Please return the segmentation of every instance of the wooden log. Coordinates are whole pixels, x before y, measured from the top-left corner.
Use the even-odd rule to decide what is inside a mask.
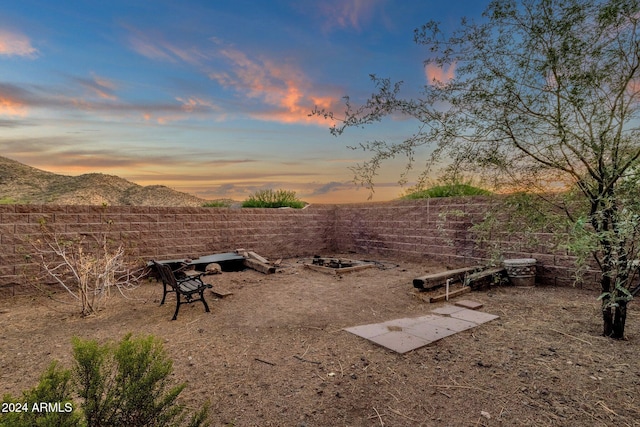
[[[503,267],[498,267],[485,270],[468,275],[465,279],[466,283],[465,284],[474,288],[479,287],[484,284],[487,280],[491,278],[495,275],[499,275],[501,276],[506,275],[506,271]]]
[[[462,288],[454,291],[449,292],[448,296],[449,298],[450,299],[455,297],[461,295],[471,292],[471,288],[467,286],[466,286]],[[447,296],[446,294],[442,294],[437,296],[429,298],[429,302],[432,303],[436,302],[445,301]]]
[[[469,267],[446,271],[438,273],[423,276],[413,279],[413,287],[422,290],[428,290],[437,288],[446,284],[446,282],[449,278],[453,282],[462,281],[466,274],[470,273],[482,268],[481,266],[476,266],[472,267]]]
[[[265,274],[270,274],[275,273],[276,267],[263,263],[254,259],[244,259],[243,263],[246,267],[250,268]]]
[[[261,256],[254,252],[250,251],[248,253],[249,257],[258,261],[265,264],[269,264],[269,261],[265,258]]]

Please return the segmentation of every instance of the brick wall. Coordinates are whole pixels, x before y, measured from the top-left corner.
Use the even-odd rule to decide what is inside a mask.
[[[282,209],[236,209],[148,207],[126,206],[121,207],[30,205],[0,205],[0,286],[24,282],[23,274],[34,271],[38,267],[29,260],[28,254],[34,251],[28,241],[42,235],[42,224],[61,237],[73,237],[81,233],[107,232],[111,240],[123,242],[128,256],[144,260],[157,259],[192,258],[207,254],[232,251],[242,247],[272,258],[308,255],[331,252],[333,248],[333,236],[334,210],[333,206],[312,206],[304,210]]]
[[[108,230],[110,239],[123,241],[129,256],[145,260],[196,257],[207,254],[230,251],[242,247],[272,258],[350,252],[408,259],[438,259],[450,264],[481,264],[491,257],[492,250],[496,249],[506,258],[536,258],[539,262],[539,280],[545,284],[566,285],[573,283],[572,275],[575,259],[563,252],[551,248],[544,244],[551,237],[540,232],[535,242],[512,233],[493,233],[487,241],[480,244],[476,234],[469,228],[481,221],[487,211],[496,208],[495,200],[485,197],[473,197],[342,205],[312,205],[305,210],[141,207],[130,206],[118,207],[31,205],[0,205],[0,286],[24,282],[22,274],[38,268],[26,256],[31,250],[26,243],[31,236],[37,236],[43,223],[61,236]],[[597,277],[596,271],[586,277],[585,287],[593,287]]]
[[[387,202],[383,203],[340,205],[336,207],[335,247],[338,252],[351,252],[409,259],[432,258],[453,265],[469,265],[486,263],[498,253],[504,258],[534,258],[538,260],[538,281],[545,284],[565,286],[574,284],[575,259],[565,251],[554,248],[548,244],[553,236],[541,231],[525,237],[520,233],[494,231],[481,243],[477,233],[471,230],[472,226],[481,222],[487,212],[497,209],[497,200],[487,197],[466,197],[462,198],[441,198]],[[594,289],[598,287],[598,276],[596,270],[591,270],[584,277],[584,281],[580,286]]]

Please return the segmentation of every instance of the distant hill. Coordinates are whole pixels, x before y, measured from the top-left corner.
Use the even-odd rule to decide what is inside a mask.
[[[84,174],[77,176],[70,176],[60,175],[35,168],[5,157],[0,156],[0,203],[80,205],[103,205],[170,206],[202,206],[206,201],[195,196],[174,190],[160,185],[142,186],[116,176],[97,173]]]

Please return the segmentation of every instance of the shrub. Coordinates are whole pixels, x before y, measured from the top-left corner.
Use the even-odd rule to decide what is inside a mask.
[[[46,221],[41,220],[42,234],[31,242],[34,253],[28,257],[36,259],[45,275],[60,285],[77,301],[83,316],[93,314],[102,308],[113,291],[123,294],[136,288],[138,280],[144,273],[144,269],[130,265],[125,258],[125,250],[122,244],[116,245],[109,239],[107,232],[100,232],[75,236],[63,236],[47,230]]]
[[[274,208],[287,207],[299,209],[303,208],[306,204],[306,203],[298,199],[294,191],[265,189],[267,190],[260,190],[251,195],[249,198],[242,203],[242,207],[249,208]]]
[[[23,394],[23,401],[31,405],[35,402],[61,402],[60,407],[69,411],[39,413],[35,411],[0,413],[0,426],[78,426],[85,425],[93,427],[140,426],[173,426],[186,425],[194,427],[207,424],[208,410],[206,406],[186,420],[184,406],[177,403],[178,396],[185,389],[185,384],[170,386],[169,381],[172,370],[172,361],[168,359],[160,341],[152,337],[133,339],[129,333],[116,345],[111,344],[99,345],[96,341],[73,338],[74,369],[70,370],[61,369],[54,362],[41,378],[37,387]],[[71,403],[74,394],[79,397],[81,411],[77,410]],[[2,402],[19,402],[7,394]]]
[[[73,404],[71,399],[72,391],[71,371],[60,368],[56,362],[52,362],[40,379],[38,385],[31,390],[23,392],[21,399],[14,398],[10,395],[4,395],[2,402],[3,409],[0,415],[0,427],[18,427],[49,426],[72,427],[83,425],[81,415],[73,410]],[[50,404],[57,405],[54,410],[50,411],[43,407],[41,409],[40,404]]]
[[[213,207],[211,208],[221,207],[226,208],[231,206],[232,202],[231,200],[212,200],[214,201],[210,201],[203,203],[202,207]]]
[[[448,184],[435,186],[428,189],[416,191],[403,196],[404,199],[421,199],[426,198],[449,197],[474,196],[481,195],[489,195],[493,193],[481,188],[464,183],[456,183],[452,184]]]

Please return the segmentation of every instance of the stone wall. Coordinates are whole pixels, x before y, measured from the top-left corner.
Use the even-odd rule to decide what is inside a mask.
[[[471,227],[481,221],[487,211],[496,208],[493,199],[485,197],[471,197],[340,205],[313,205],[303,210],[285,209],[170,208],[164,207],[107,206],[0,205],[0,286],[13,286],[24,282],[24,274],[34,273],[38,267],[29,257],[31,251],[29,240],[37,237],[44,226],[62,237],[86,233],[107,232],[111,240],[123,242],[129,257],[143,261],[154,259],[193,258],[207,254],[232,251],[239,247],[273,258],[349,252],[401,259],[437,259],[452,265],[486,263],[496,249],[505,258],[536,258],[539,262],[539,282],[553,285],[572,285],[575,259],[544,244],[551,236],[539,233],[533,241],[513,233],[494,233],[482,243]],[[597,277],[596,271],[586,276],[584,286],[593,287]]]
[[[341,205],[336,207],[335,243],[337,252],[351,252],[409,259],[431,258],[440,260],[451,265],[474,265],[494,261],[500,256],[504,258],[535,258],[538,262],[538,282],[549,285],[566,286],[575,284],[574,272],[576,259],[567,253],[548,244],[554,236],[543,231],[524,236],[520,233],[494,231],[481,241],[472,227],[482,222],[487,212],[497,209],[496,198],[480,197],[440,198],[386,202],[382,203]],[[584,277],[581,287],[598,288],[598,274],[592,269]]]
[[[125,206],[121,207],[30,205],[0,205],[0,286],[19,284],[24,281],[24,274],[30,275],[39,269],[29,256],[33,251],[30,241],[42,236],[43,227],[62,238],[72,238],[84,233],[108,233],[109,240],[123,242],[128,257],[145,261],[152,259],[194,258],[207,254],[232,251],[240,247],[273,258],[310,255],[333,251],[333,229],[335,208],[331,206],[311,206],[304,210],[284,209],[244,209],[147,207]]]

